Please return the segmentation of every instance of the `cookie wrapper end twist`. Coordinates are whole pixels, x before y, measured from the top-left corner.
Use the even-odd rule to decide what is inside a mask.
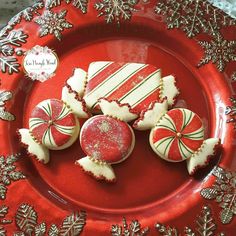
[[[98,115],[91,118],[86,121],[82,128],[80,136],[80,143],[83,150],[87,155],[87,156],[75,162],[82,168],[82,170],[99,180],[104,180],[108,182],[112,182],[116,181],[116,177],[111,165],[125,161],[131,153],[134,147],[135,137],[132,128],[126,123],[137,118],[137,114],[126,104],[121,104],[117,101],[109,101],[105,99],[100,99],[99,104],[104,115]]]
[[[70,78],[69,78],[62,90],[62,96],[61,100],[57,99],[48,99],[41,102],[33,109],[29,121],[29,129],[19,129],[18,132],[21,144],[26,148],[29,155],[34,156],[37,160],[47,164],[49,161],[49,149],[54,150],[62,150],[72,145],[78,137],[80,129],[79,122],[79,118],[86,118],[90,115],[87,111],[85,103],[80,95],[82,95],[79,80],[86,80],[86,73],[80,69]]]

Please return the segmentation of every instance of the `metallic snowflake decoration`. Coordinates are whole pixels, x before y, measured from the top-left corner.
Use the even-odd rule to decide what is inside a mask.
[[[147,227],[143,229],[141,228],[141,224],[136,220],[134,220],[128,225],[126,220],[127,219],[123,218],[123,224],[122,226],[116,225],[112,225],[111,230],[111,235],[114,236],[127,236],[131,235],[136,236],[134,235],[141,236],[147,235],[148,231],[149,233],[149,228]]]
[[[236,129],[236,99],[232,97],[233,98],[230,98],[232,104],[231,106],[227,106],[226,109],[226,110],[225,114],[230,116],[231,118],[227,120],[227,123],[233,123],[234,125],[234,129]]]
[[[163,225],[164,224],[157,223],[156,226],[157,231],[161,234],[159,235],[168,236],[176,236],[180,235],[191,236],[207,236],[214,235],[223,236],[226,234],[220,233],[216,234],[215,232],[216,228],[216,225],[212,216],[211,209],[208,207],[210,206],[204,206],[202,209],[201,213],[196,219],[196,226],[195,230],[190,229],[192,228],[186,227],[185,226],[184,232],[183,234],[179,234],[179,232],[177,228]]]
[[[12,222],[12,221],[5,218],[8,213],[8,209],[10,208],[4,205],[3,205],[1,206],[0,207],[0,234],[1,236],[5,236],[6,235],[6,231],[4,225],[9,224],[13,223]]]
[[[41,26],[39,33],[40,37],[41,37],[45,36],[49,34],[53,35],[60,41],[62,38],[62,33],[60,33],[64,31],[64,29],[68,29],[72,27],[73,25],[67,21],[66,21],[65,17],[67,13],[67,10],[63,10],[57,13],[56,11],[55,13],[49,10],[46,10],[43,14],[42,16],[37,17],[34,21]]]
[[[200,61],[198,65],[199,67],[208,63],[209,63],[211,60],[213,64],[216,64],[217,68],[220,72],[224,71],[226,64],[231,61],[236,61],[236,40],[229,41],[223,38],[223,37],[220,33],[216,33],[212,35],[213,39],[209,42],[210,41],[199,41],[200,46],[205,50],[205,55]]]
[[[231,222],[233,218],[233,217],[236,213],[236,172],[227,171],[219,167],[216,167],[213,172],[213,174],[216,178],[215,183],[211,186],[207,188],[202,189],[201,192],[201,196],[206,199],[210,200],[215,199],[215,200],[223,210],[220,213],[220,217],[221,221],[223,224],[227,224]]]
[[[197,35],[201,32],[211,34],[213,30],[218,30],[225,26],[236,25],[236,20],[225,14],[220,10],[205,0],[160,0],[157,4],[155,10],[156,13],[162,15],[164,21],[167,25],[168,29],[179,28],[184,31],[189,38],[195,37]]]
[[[236,71],[232,73],[231,78],[232,81],[236,81]]]
[[[6,198],[7,186],[9,186],[12,182],[13,181],[17,181],[25,178],[24,174],[20,171],[16,170],[15,161],[16,163],[18,155],[9,155],[11,156],[3,157],[5,156],[0,156],[0,199],[4,199]]]
[[[19,208],[17,210],[15,217],[15,222],[18,229],[18,231],[14,233],[14,236],[32,235],[43,236],[43,235],[56,236],[62,235],[69,236],[71,235],[76,236],[80,235],[83,230],[84,227],[86,222],[86,214],[83,212],[76,212],[67,217],[63,220],[62,225],[63,226],[59,227],[55,224],[52,224],[51,227],[47,227],[47,226],[46,222],[38,223],[38,214],[32,205],[26,204],[21,204]]]
[[[87,13],[88,4],[88,0],[65,0],[63,1],[67,4],[71,4],[76,8],[81,10],[83,14]],[[51,9],[55,7],[60,6],[63,0],[46,0],[46,4],[45,4],[47,9]]]
[[[120,25],[121,20],[130,20],[132,16],[132,12],[136,11],[135,7],[138,3],[138,0],[102,0],[94,4],[95,9],[100,12],[97,17],[104,16],[107,23],[117,22],[118,25]]]
[[[14,115],[7,111],[6,110],[5,106],[5,102],[11,99],[13,95],[12,94],[11,92],[7,91],[0,91],[0,119],[7,121],[11,121],[15,120],[15,116]]]
[[[26,39],[28,38],[28,35],[26,34],[21,30],[12,30],[12,31],[8,33],[4,31],[0,31],[0,71],[3,73],[13,74],[14,73],[18,73],[20,65],[16,56],[20,56],[23,55],[23,50],[21,49],[22,45],[26,43]]]

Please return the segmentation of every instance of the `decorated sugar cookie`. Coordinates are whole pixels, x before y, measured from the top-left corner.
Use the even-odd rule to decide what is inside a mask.
[[[58,150],[63,149],[71,145],[75,140],[78,135],[79,131],[79,125],[78,120],[76,116],[70,108],[62,100],[54,99],[49,99],[43,101],[36,106],[33,110],[31,114],[29,121],[29,128],[30,132],[37,142],[40,143],[46,147],[53,150]]]
[[[215,154],[216,148],[220,143],[219,138],[204,139],[204,128],[201,120],[198,115],[188,109],[180,108],[173,109],[169,111],[167,110],[168,106],[166,98],[162,102],[155,102],[147,109],[143,111],[139,119],[135,121],[134,126],[135,128],[140,130],[151,129],[149,140],[153,150],[158,156],[167,161],[172,162],[179,162],[187,160],[187,168],[190,175],[194,174],[197,169],[203,167],[208,164],[209,158]]]
[[[80,85],[78,87],[78,80],[84,80],[86,73],[81,70],[77,70],[77,74],[70,78],[62,90],[62,99],[48,99],[41,102],[32,110],[29,120],[29,129],[19,129],[18,131],[22,145],[26,147],[29,154],[35,157],[46,164],[49,160],[49,153],[48,149],[55,150],[59,150],[64,149],[72,145],[78,137],[80,129],[79,121],[78,118],[87,118],[89,115],[86,108],[85,102],[80,97],[79,90],[81,90]]]
[[[173,105],[175,98],[178,94],[178,90],[175,84],[175,79],[172,75],[162,78],[161,77],[161,70],[149,64],[129,63],[110,62],[98,61],[90,64],[88,71],[88,75],[87,84],[85,89],[84,98],[89,109],[94,110],[92,111],[99,109],[98,102],[101,97],[105,97],[109,100],[116,100],[122,104],[128,104],[139,113],[148,107],[152,102],[163,98],[167,95],[168,104],[169,106]]]
[[[174,109],[169,111],[160,119],[156,125],[152,130],[150,136],[150,143],[153,149],[159,156],[168,161],[179,162],[189,158],[202,144],[204,139],[204,129],[202,123],[200,119],[196,114],[191,111],[187,109]]]
[[[88,155],[75,163],[80,165],[84,171],[92,175],[97,179],[103,179],[109,182],[115,182],[116,177],[111,164],[115,164],[124,161],[131,153],[134,147],[135,137],[132,128],[126,123],[137,118],[137,114],[133,112],[127,104],[120,104],[116,101],[112,101],[110,102],[105,99],[102,99],[98,102],[104,115],[99,115],[92,117],[86,121],[81,130],[80,137],[80,141],[82,149]]]

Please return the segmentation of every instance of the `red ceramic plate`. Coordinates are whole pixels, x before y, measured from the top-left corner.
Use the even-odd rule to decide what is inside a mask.
[[[47,46],[54,49],[59,59],[59,66],[54,77],[45,82],[34,82],[25,76],[22,67],[7,66],[1,75],[1,90],[12,92],[13,97],[1,107],[15,115],[15,121],[0,120],[1,152],[7,162],[10,154],[21,153],[18,164],[12,163],[25,174],[26,180],[16,181],[5,171],[7,165],[1,164],[1,185],[8,189],[2,204],[8,207],[8,214],[4,214],[2,218],[13,220],[4,228],[10,236],[15,231],[27,235],[56,235],[57,230],[62,235],[96,235],[121,235],[128,232],[132,235],[171,235],[184,234],[185,227],[189,227],[189,232],[200,232],[199,236],[211,232],[215,234],[223,232],[227,235],[232,235],[235,230],[236,196],[235,173],[236,168],[234,118],[233,107],[229,99],[235,92],[234,82],[230,78],[236,66],[235,59],[225,63],[224,71],[220,73],[220,63],[226,59],[221,56],[228,54],[236,54],[234,45],[227,45],[227,51],[220,43],[218,48],[214,47],[214,35],[202,31],[191,38],[186,37],[188,30],[183,33],[184,21],[180,21],[180,28],[168,30],[166,24],[172,20],[167,16],[172,14],[179,1],[168,1],[166,10],[159,1],[158,6],[165,17],[155,13],[156,1],[142,1],[138,3],[134,1],[82,1],[83,5],[75,4],[81,1],[51,1],[51,9],[52,15],[67,9],[67,14],[62,17],[72,24],[72,28],[61,31],[61,42],[52,33],[41,37],[39,30],[46,26],[35,23],[36,17],[42,17],[47,8],[42,4],[37,6],[42,9],[25,11],[11,21],[6,29],[5,38],[17,29],[28,35],[26,42],[19,42],[24,52],[36,45]],[[16,128],[27,127],[29,115],[36,104],[47,98],[60,98],[61,89],[65,81],[72,75],[74,68],[79,67],[87,71],[90,62],[100,60],[147,63],[160,67],[163,75],[175,74],[180,92],[176,106],[186,107],[197,113],[203,120],[206,127],[208,137],[221,137],[223,151],[217,155],[207,168],[200,170],[192,178],[188,175],[185,162],[176,164],[166,162],[157,157],[151,149],[148,140],[149,132],[136,132],[136,146],[131,156],[124,162],[114,166],[118,181],[114,184],[99,182],[82,172],[73,162],[84,156],[78,141],[65,151],[50,151],[51,159],[49,165],[44,165],[29,157],[20,146],[16,134]],[[236,28],[228,23],[214,32],[220,33],[225,40],[234,41]],[[179,16],[185,19],[192,12],[193,16],[204,19],[204,15],[194,15],[194,9],[198,9],[195,2],[187,5]],[[199,68],[195,67],[204,56],[204,50],[208,55],[209,62]],[[198,41],[209,41],[209,49],[200,46]],[[18,57],[19,51],[15,50],[16,58],[21,66],[23,57]],[[4,175],[11,179],[11,185],[4,182]],[[222,17],[223,13],[216,9],[218,16]],[[207,6],[202,3],[198,6],[203,9]],[[209,11],[205,19],[211,20]],[[211,64],[216,56],[216,64]],[[26,12],[32,14],[27,18]],[[81,211],[86,211],[86,217]],[[20,45],[13,45],[15,49]],[[127,221],[122,221],[124,216]],[[101,12],[105,13],[98,17]]]

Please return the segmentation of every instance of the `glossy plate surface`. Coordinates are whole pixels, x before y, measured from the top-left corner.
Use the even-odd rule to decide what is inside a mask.
[[[24,46],[25,51],[36,45],[47,46],[54,49],[59,59],[59,66],[54,77],[43,83],[32,81],[21,72],[10,76],[6,74],[2,75],[2,82],[1,89],[13,92],[14,96],[7,107],[16,117],[14,122],[0,121],[1,137],[0,150],[3,155],[21,152],[22,156],[18,165],[28,179],[12,184],[8,189],[6,202],[13,212],[23,203],[32,204],[38,213],[39,222],[46,221],[48,226],[54,223],[59,224],[65,216],[76,210],[84,210],[87,214],[87,220],[82,235],[110,235],[111,226],[115,224],[122,224],[123,216],[129,221],[136,219],[145,227],[150,227],[149,235],[159,235],[154,227],[155,223],[159,222],[176,227],[181,230],[186,226],[194,228],[196,216],[200,213],[202,206],[210,204],[217,227],[217,232],[224,232],[229,236],[233,232],[235,224],[235,218],[227,225],[220,223],[219,214],[221,209],[217,203],[205,200],[199,193],[202,189],[213,184],[212,170],[216,165],[228,170],[235,171],[236,167],[235,156],[235,142],[233,125],[226,122],[229,118],[225,114],[226,108],[230,103],[229,99],[233,93],[233,85],[227,75],[236,67],[230,65],[226,72],[220,73],[214,65],[210,63],[200,68],[196,67],[204,52],[195,40],[189,40],[181,30],[167,30],[165,25],[154,12],[154,3],[143,4],[138,12],[134,13],[131,21],[123,22],[119,27],[115,24],[106,24],[103,17],[97,18],[97,13],[91,4],[88,9],[88,13],[83,15],[80,11],[72,6],[64,4],[52,9],[55,13],[67,8],[66,20],[73,24],[73,28],[63,31],[62,41],[58,41],[52,34],[40,38],[38,33],[39,27],[34,21],[28,22],[23,21],[15,27],[21,29],[29,35],[27,42]],[[124,162],[113,166],[117,176],[117,182],[113,184],[99,182],[82,172],[80,168],[73,163],[78,159],[84,157],[78,141],[69,148],[62,151],[50,151],[51,159],[50,164],[44,165],[29,157],[19,145],[16,133],[17,128],[28,127],[28,121],[31,111],[40,101],[50,98],[60,98],[62,88],[65,82],[73,73],[74,68],[79,67],[86,71],[90,62],[100,60],[147,63],[152,64],[162,69],[162,75],[175,74],[180,93],[175,106],[188,108],[197,113],[202,119],[206,128],[206,137],[221,137],[223,151],[217,155],[207,168],[200,170],[192,178],[188,175],[185,162],[175,164],[166,162],[156,156],[149,144],[149,131],[145,132],[135,131],[136,141],[135,148],[131,156]],[[15,231],[15,225],[10,225],[9,232]],[[230,31],[228,37],[232,37]]]

